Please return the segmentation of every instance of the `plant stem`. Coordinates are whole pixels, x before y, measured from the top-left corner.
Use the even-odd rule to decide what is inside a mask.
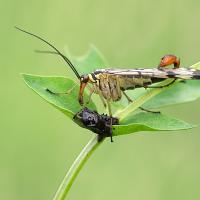
[[[74,162],[67,173],[57,191],[53,200],[64,200],[68,193],[74,181],[82,168],[86,162],[92,154],[103,141],[99,142],[98,141],[97,136],[94,136],[83,149]]]

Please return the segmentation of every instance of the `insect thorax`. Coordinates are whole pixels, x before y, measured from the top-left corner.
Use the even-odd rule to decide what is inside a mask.
[[[120,86],[118,80],[118,76],[112,75],[106,73],[102,73],[97,75],[98,79],[96,84],[95,85],[97,92],[100,95],[107,100],[110,100],[117,101],[121,99],[121,91]]]
[[[152,84],[151,78],[147,77],[140,77],[115,75],[116,74],[99,73],[101,74],[96,75],[98,78],[96,85],[96,89],[100,95],[102,95],[105,99],[110,100],[116,101],[120,100],[122,95],[122,91],[123,91],[140,87],[143,87]]]

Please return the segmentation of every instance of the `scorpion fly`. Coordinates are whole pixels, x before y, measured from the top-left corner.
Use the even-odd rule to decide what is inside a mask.
[[[112,127],[112,115],[110,102],[113,101],[113,102],[118,101],[122,98],[122,94],[126,97],[129,102],[132,102],[132,99],[128,97],[125,91],[143,87],[146,88],[161,88],[166,87],[170,85],[176,81],[176,79],[180,79],[184,80],[189,79],[200,79],[200,70],[193,69],[189,68],[180,68],[180,59],[173,55],[167,55],[162,58],[157,68],[135,69],[119,69],[115,68],[105,69],[98,69],[88,74],[82,75],[79,74],[72,62],[55,47],[47,41],[40,37],[32,33],[26,31],[17,27],[15,27],[19,30],[25,33],[35,37],[48,45],[55,50],[47,53],[53,53],[57,54],[62,57],[72,70],[80,82],[80,87],[78,97],[79,104],[83,106],[84,104],[83,94],[85,89],[88,84],[92,85],[90,96],[94,93],[98,94],[103,102],[103,104],[108,106],[108,108],[110,119],[110,127]],[[151,86],[152,84],[157,83],[169,78],[174,80],[168,84],[161,86]],[[165,66],[174,65],[173,70]],[[61,93],[51,92],[53,94],[59,94]],[[111,142],[112,140],[112,128],[111,130]],[[148,111],[146,109],[139,107],[142,109]]]
[[[111,123],[112,121],[112,125],[118,125],[119,123],[119,122],[118,118],[112,117],[112,118],[105,114],[100,114],[95,111],[92,111],[85,107],[80,111],[74,115],[74,121],[79,125],[84,128],[86,128],[98,134],[98,141],[100,141],[104,138],[107,137],[111,137],[112,134],[111,129]]]

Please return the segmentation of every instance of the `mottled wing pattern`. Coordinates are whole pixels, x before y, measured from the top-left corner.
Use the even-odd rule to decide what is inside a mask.
[[[148,68],[146,69],[103,69],[97,70],[93,73],[96,75],[102,73],[113,75],[117,75],[126,77],[139,78],[139,77],[144,78],[161,78],[165,79],[170,78],[191,79],[200,79],[200,70],[185,68],[170,69],[166,68],[159,69],[157,68]]]

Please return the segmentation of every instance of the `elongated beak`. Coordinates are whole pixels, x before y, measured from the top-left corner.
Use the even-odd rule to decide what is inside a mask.
[[[86,82],[81,82],[80,84],[80,88],[79,93],[78,100],[81,106],[82,105],[84,104],[83,96],[85,87],[86,87],[87,83],[88,82],[84,83]]]

